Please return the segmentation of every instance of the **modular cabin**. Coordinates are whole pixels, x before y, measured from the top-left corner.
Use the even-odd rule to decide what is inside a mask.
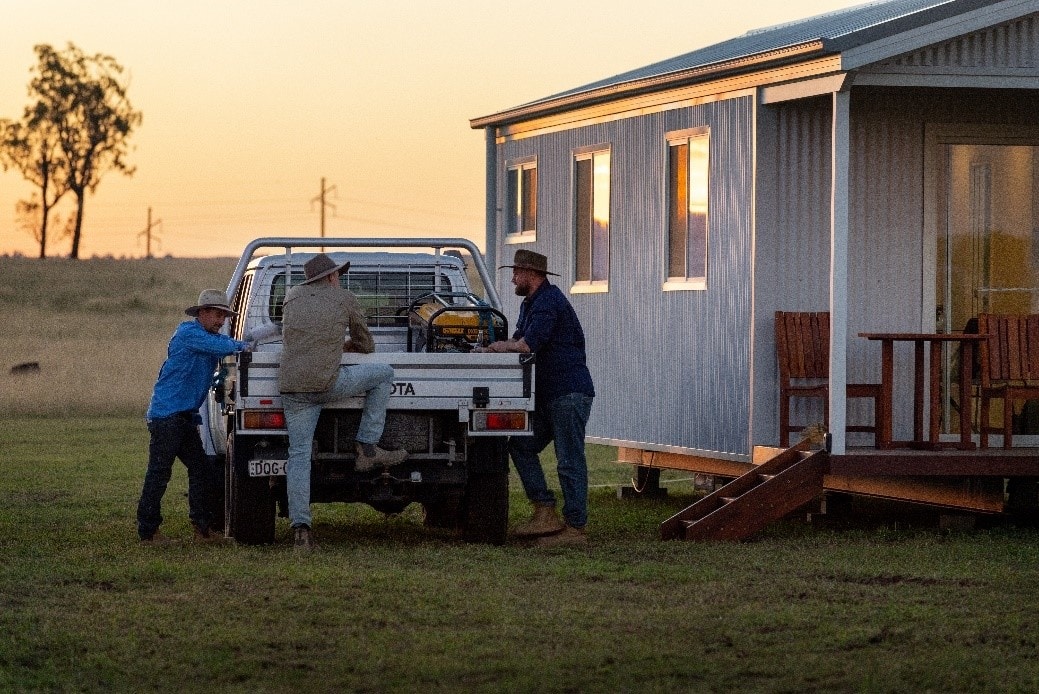
[[[486,134],[487,254],[497,266],[509,261],[517,247],[544,253],[583,322],[597,395],[588,429],[589,441],[617,446],[626,461],[734,475],[754,461],[756,447],[780,445],[780,375],[776,336],[777,312],[826,316],[825,343],[815,357],[823,359],[828,385],[823,398],[794,398],[789,418],[829,429],[834,464],[866,449],[888,474],[911,463],[957,488],[959,497],[991,510],[1002,503],[1002,477],[1039,475],[1036,456],[1023,453],[1039,442],[1039,415],[1026,398],[1013,404],[1013,449],[1002,449],[1002,403],[992,405],[990,447],[979,451],[978,355],[993,356],[982,338],[963,338],[984,314],[1039,313],[1039,4],[1036,0],[893,0],[875,2],[759,31],[470,121]],[[519,309],[505,273],[499,273],[498,291],[512,317]],[[849,398],[849,383],[883,386],[873,398]],[[979,468],[992,479],[979,485],[964,474]],[[947,446],[956,447],[943,469],[935,462]],[[965,346],[974,355],[960,368]],[[854,431],[862,422],[879,431]]]

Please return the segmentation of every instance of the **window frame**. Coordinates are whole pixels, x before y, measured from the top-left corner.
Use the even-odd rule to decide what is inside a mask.
[[[708,288],[711,215],[710,205],[711,181],[711,135],[709,126],[701,126],[666,133],[664,140],[664,154],[663,159],[665,163],[663,193],[663,291],[703,291]],[[671,276],[671,271],[673,250],[671,241],[672,229],[672,195],[673,185],[672,148],[684,145],[689,149],[685,164],[686,195],[685,210],[689,205],[688,195],[691,189],[693,140],[706,140],[707,155],[704,174],[706,178],[705,195],[706,210],[704,214],[703,231],[703,274],[694,276],[688,275],[689,269],[686,265],[686,276]],[[688,258],[689,246],[689,214],[685,217],[686,227],[686,240],[682,250]]]
[[[597,144],[572,150],[571,160],[572,172],[571,178],[572,188],[571,240],[574,248],[574,259],[573,263],[574,279],[571,288],[571,293],[599,293],[608,291],[611,261],[613,164],[612,157],[612,147],[608,144]],[[608,215],[605,234],[605,278],[579,279],[582,271],[579,267],[582,242],[580,238],[579,215],[581,211],[579,181],[580,161],[590,161],[589,219],[593,219],[596,206],[596,158],[603,155],[608,156],[608,164],[606,186],[606,208]],[[589,274],[594,274],[596,246],[594,229],[588,229],[588,252]]]
[[[505,176],[504,225],[505,230],[504,239],[506,244],[526,243],[537,241],[537,236],[539,183],[538,160],[537,156],[529,156],[506,162]],[[517,219],[528,216],[528,210],[519,207],[527,201],[532,201],[533,212],[529,216],[533,217],[532,228],[514,231]],[[525,178],[524,172],[534,171],[533,195],[528,198],[525,194],[524,182]],[[516,201],[513,200],[513,175],[516,175]]]

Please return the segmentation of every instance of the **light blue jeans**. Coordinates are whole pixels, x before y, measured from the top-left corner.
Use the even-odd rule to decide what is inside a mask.
[[[289,516],[293,527],[301,525],[311,526],[310,490],[313,438],[323,405],[341,399],[365,394],[365,403],[355,441],[362,443],[376,444],[381,438],[385,424],[387,404],[392,390],[393,368],[387,364],[365,363],[340,368],[336,382],[329,390],[312,393],[283,393],[282,400],[289,440],[289,451],[286,476]]]
[[[509,448],[512,459],[529,500],[534,504],[555,506],[555,495],[548,487],[538,454],[553,440],[557,461],[557,472],[564,500],[562,514],[567,524],[575,528],[583,528],[587,522],[588,476],[585,448],[585,428],[590,414],[593,398],[580,392],[557,397],[546,406],[537,408],[534,415],[532,436],[510,438]]]

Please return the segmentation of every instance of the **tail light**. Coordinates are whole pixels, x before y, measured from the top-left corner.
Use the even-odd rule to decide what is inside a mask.
[[[286,427],[284,412],[280,410],[261,411],[255,410],[248,410],[243,412],[243,425],[245,429],[285,429]]]
[[[472,425],[474,431],[525,431],[527,427],[527,411],[493,411],[479,410],[474,412]]]

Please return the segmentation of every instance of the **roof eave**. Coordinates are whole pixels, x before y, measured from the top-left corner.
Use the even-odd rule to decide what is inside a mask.
[[[822,39],[811,41],[719,62],[631,81],[535,102],[504,111],[470,120],[472,130],[509,124],[622,98],[660,91],[737,74],[756,71],[820,56],[832,51]]]

